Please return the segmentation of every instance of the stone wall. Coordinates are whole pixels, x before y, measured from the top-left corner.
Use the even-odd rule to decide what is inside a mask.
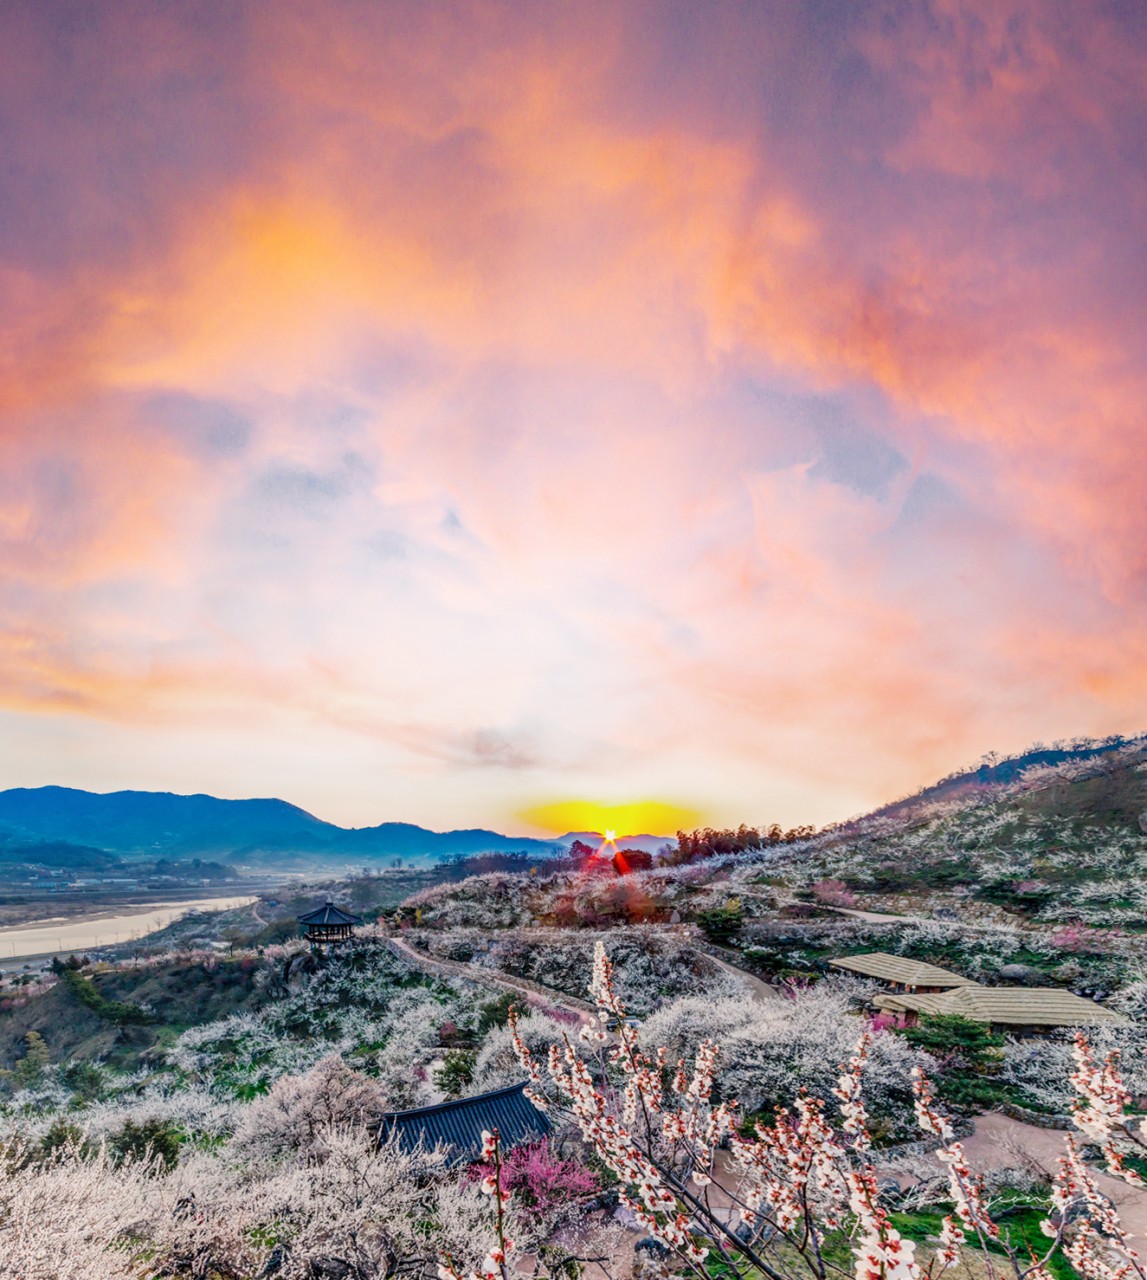
[[[1072,1117],[1063,1115],[1050,1115],[1031,1111],[1011,1103],[1005,1102],[998,1105],[995,1109],[1000,1113],[1018,1121],[1040,1128],[1065,1131],[1075,1128]]]
[[[872,1154],[876,1164],[882,1164],[891,1160],[918,1157],[929,1153],[946,1144],[937,1135],[922,1139],[873,1150]],[[950,1122],[952,1127],[954,1140],[963,1140],[971,1136],[974,1128],[974,1121],[964,1117],[951,1117]]]

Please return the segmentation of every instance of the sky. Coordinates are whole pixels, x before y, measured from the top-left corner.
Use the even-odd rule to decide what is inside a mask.
[[[331,821],[544,831],[602,805],[634,822],[829,823],[906,793],[994,750],[1147,727],[1147,10],[1130,0],[545,2],[11,0],[0,8],[0,783],[282,796]]]

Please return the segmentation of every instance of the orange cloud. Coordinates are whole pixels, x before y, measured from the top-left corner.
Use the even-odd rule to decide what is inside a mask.
[[[926,779],[980,750],[1066,732],[1128,728],[1142,709],[1144,527],[1142,249],[1132,213],[1143,201],[1130,125],[1142,110],[1142,47],[1111,20],[943,1],[928,16],[851,14],[829,37],[800,6],[741,13],[694,33],[648,9],[573,14],[460,4],[451,15],[351,5],[318,29],[303,9],[239,10],[239,42],[188,29],[176,13],[149,18],[146,57],[100,24],[75,58],[80,135],[53,129],[53,94],[43,98],[43,136],[17,140],[31,183],[14,196],[17,230],[1,241],[0,604],[7,656],[0,703],[28,713],[115,718],[171,734],[190,721],[274,720],[278,709],[330,729],[348,758],[385,741],[403,762],[385,785],[450,788],[495,814],[519,811],[522,795],[686,795],[716,821],[821,820]],[[23,94],[60,74],[34,23],[18,33]],[[75,226],[37,196],[60,183]],[[874,480],[867,453],[896,460]]]

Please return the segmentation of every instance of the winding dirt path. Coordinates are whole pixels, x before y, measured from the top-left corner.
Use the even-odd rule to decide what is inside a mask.
[[[587,1002],[529,981],[513,977],[489,968],[427,956],[411,946],[405,940],[390,934],[385,943],[390,950],[423,972],[459,977],[465,980],[494,986],[528,996],[540,997],[556,1007],[561,1008],[585,1018],[594,1014],[594,1007]]]
[[[979,1171],[1004,1168],[1025,1169],[1049,1181],[1056,1175],[1058,1158],[1064,1151],[1065,1132],[1033,1126],[994,1111],[975,1118],[973,1133],[961,1142],[972,1170]],[[1147,1188],[1135,1188],[1101,1171],[1093,1170],[1098,1188],[1116,1206],[1125,1229],[1140,1248],[1147,1242]],[[929,1174],[943,1175],[946,1171],[933,1153],[919,1158],[911,1173],[893,1163],[881,1171],[896,1178],[905,1186],[921,1176],[921,1167],[927,1169]]]
[[[748,992],[751,1000],[756,1003],[772,1003],[782,998],[777,991],[761,979],[725,961],[710,951],[705,951],[706,957],[723,971],[741,982]]]

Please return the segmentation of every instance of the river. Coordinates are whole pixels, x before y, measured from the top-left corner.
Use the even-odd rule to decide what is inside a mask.
[[[189,901],[147,904],[132,911],[100,917],[94,916],[77,920],[67,919],[0,929],[0,962],[85,950],[132,940],[165,927],[190,911],[214,911],[238,908],[256,901],[255,896],[207,898]]]

